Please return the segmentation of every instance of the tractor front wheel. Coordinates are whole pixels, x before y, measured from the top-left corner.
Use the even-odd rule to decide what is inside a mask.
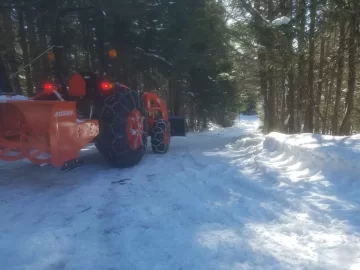
[[[114,93],[104,99],[101,106],[99,117],[99,135],[96,141],[96,146],[99,151],[112,166],[119,167],[130,167],[135,165],[140,162],[146,152],[148,127],[144,105],[140,96],[135,92],[129,89],[115,89]]]
[[[171,135],[170,132],[170,124],[168,121],[161,119],[155,121],[154,127],[151,131],[151,143],[153,152],[162,154],[167,152],[169,148]]]

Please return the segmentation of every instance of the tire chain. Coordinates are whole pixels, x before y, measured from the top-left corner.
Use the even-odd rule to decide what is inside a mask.
[[[152,144],[153,150],[158,153],[163,153],[167,152],[169,145],[165,145],[164,138],[164,136],[166,132],[170,132],[170,129],[168,121],[161,119],[160,119],[155,122],[155,126],[152,130],[152,138],[151,142]],[[169,140],[170,138],[170,133],[169,135]]]
[[[124,156],[124,153],[131,151],[130,148],[123,151],[118,151],[119,147],[115,147],[118,142],[124,143],[120,141],[127,134],[118,134],[122,132],[116,131],[116,128],[122,125],[127,125],[127,119],[124,119],[124,117],[119,116],[119,111],[125,110],[128,114],[131,112],[129,108],[130,107],[138,108],[142,115],[144,114],[144,110],[140,95],[139,95],[134,91],[128,88],[124,91],[124,87],[122,89],[109,97],[105,98],[100,114],[100,119],[105,119],[103,124],[111,127],[112,136],[111,149],[108,149],[109,153],[109,156],[113,156],[112,153],[113,152],[120,156]],[[143,118],[144,132],[147,132],[145,118],[143,115],[142,120]],[[147,139],[142,138],[142,143],[146,148]],[[109,118],[113,120],[110,122],[105,120]],[[137,98],[133,99],[136,94]],[[128,147],[120,147],[123,149]],[[131,101],[133,104],[129,105]],[[134,152],[135,155],[138,152]],[[130,99],[127,97],[129,95]]]

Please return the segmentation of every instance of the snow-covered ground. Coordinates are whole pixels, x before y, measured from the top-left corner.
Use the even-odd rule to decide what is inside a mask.
[[[324,136],[306,135],[288,136],[275,133],[265,137],[256,132],[258,122],[255,117],[242,116],[234,127],[227,129],[213,128],[207,132],[189,135],[185,138],[173,138],[171,149],[166,155],[156,155],[149,152],[141,163],[135,168],[122,170],[109,168],[91,144],[82,154],[86,163],[76,170],[64,173],[49,166],[39,168],[25,161],[14,163],[0,163],[0,255],[1,269],[11,270],[42,269],[60,270],[135,269],[274,269],[278,270],[287,269],[360,269],[360,137],[337,138]]]
[[[28,98],[24,96],[20,95],[0,95],[0,102],[4,102],[8,100],[28,100]]]

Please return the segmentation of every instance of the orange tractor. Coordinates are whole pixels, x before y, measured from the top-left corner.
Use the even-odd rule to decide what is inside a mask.
[[[148,137],[151,136],[151,146],[154,153],[166,153],[169,148],[171,136],[186,136],[185,129],[185,121],[183,117],[169,117],[165,102],[154,93],[149,92],[139,93],[111,79],[106,71],[109,67],[105,55],[113,57],[117,51],[111,50],[109,54],[105,52],[101,26],[104,22],[105,15],[102,10],[95,8],[75,8],[60,10],[57,21],[57,38],[53,56],[56,82],[48,82],[44,84],[41,92],[26,100],[17,100],[13,95],[9,95],[0,97],[0,159],[7,161],[15,161],[26,158],[36,164],[49,164],[67,170],[77,167],[82,163],[80,159],[80,151],[90,143],[94,143],[99,152],[114,167],[128,167],[133,166],[140,162],[146,152]],[[61,19],[68,13],[92,12],[96,14],[97,24],[100,28],[97,37],[99,57],[101,66],[97,73],[90,71],[82,71],[72,74],[67,80],[63,74],[64,69],[62,65],[64,57],[61,35]]]

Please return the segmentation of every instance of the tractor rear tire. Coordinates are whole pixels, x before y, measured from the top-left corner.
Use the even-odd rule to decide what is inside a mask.
[[[151,140],[152,150],[154,153],[163,154],[167,152],[169,148],[171,138],[170,135],[170,124],[168,121],[161,119],[155,121],[154,128],[152,128],[151,133]]]
[[[115,167],[125,168],[134,166],[140,162],[144,155],[147,147],[148,125],[145,108],[141,97],[135,92],[126,88],[115,89],[113,93],[102,101],[99,114],[99,133],[95,144],[98,150],[109,164]]]

